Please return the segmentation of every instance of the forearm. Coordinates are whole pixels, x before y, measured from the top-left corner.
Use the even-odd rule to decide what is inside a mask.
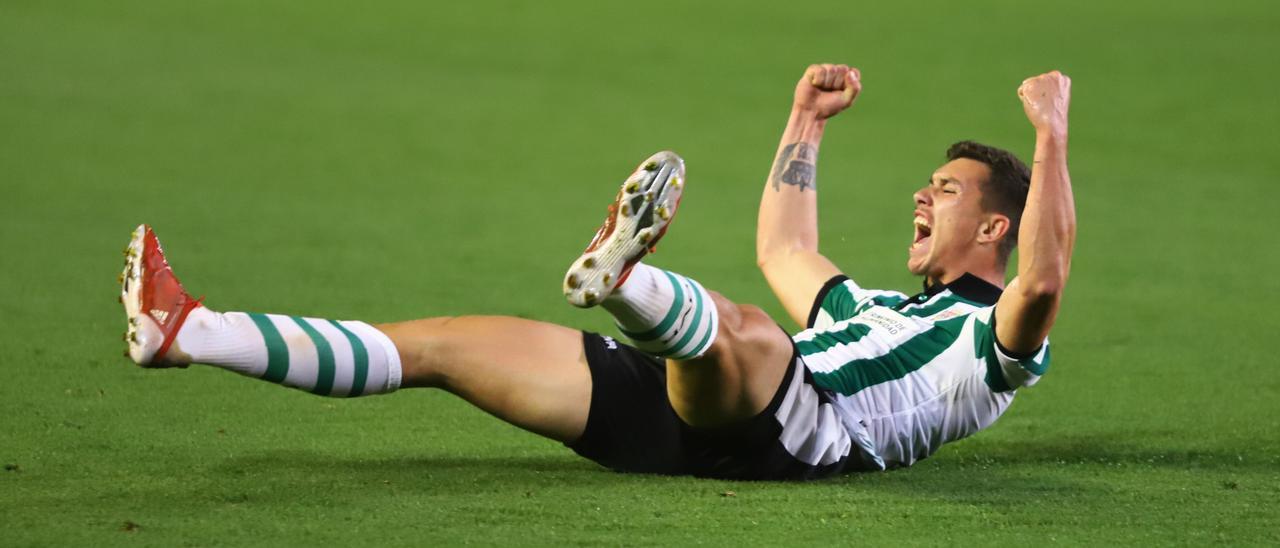
[[[772,257],[789,255],[794,250],[816,251],[818,246],[816,171],[817,157],[826,122],[810,112],[793,108],[764,188],[759,211],[757,237],[757,259],[762,264]]]
[[[1055,297],[1060,293],[1067,280],[1075,238],[1076,224],[1073,197],[1067,163],[1067,132],[1063,130],[1038,131],[1030,186],[1024,212],[1019,229],[1018,285],[1024,293],[1041,298]]]
[[[995,315],[996,342],[1014,354],[1030,354],[1040,349],[1055,321],[1068,275],[1074,246],[1076,225],[1073,197],[1067,163],[1067,116],[1070,100],[1071,79],[1056,70],[1024,80],[1017,91],[1028,119],[1036,130],[1036,145],[1029,189],[1018,231],[1019,255],[1016,278],[1004,292],[996,306]]]

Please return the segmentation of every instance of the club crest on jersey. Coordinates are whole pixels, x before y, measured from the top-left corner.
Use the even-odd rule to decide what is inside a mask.
[[[963,315],[965,312],[962,307],[951,307],[930,317],[929,319],[935,322],[942,321]]]

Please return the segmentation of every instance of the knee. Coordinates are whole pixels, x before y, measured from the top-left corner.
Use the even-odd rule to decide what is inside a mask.
[[[448,365],[454,361],[450,357],[457,351],[452,338],[448,336],[448,325],[457,319],[453,317],[437,317],[375,326],[388,335],[399,353],[405,386],[434,387],[443,387],[448,377]]]
[[[780,332],[769,315],[757,306],[728,303],[728,305],[719,307],[719,327],[715,341],[709,350],[708,354],[724,355],[728,353],[755,352],[754,347],[769,344]]]
[[[736,336],[758,329],[762,325],[772,325],[772,320],[759,306],[736,304],[729,307],[728,320],[725,324],[731,335]]]

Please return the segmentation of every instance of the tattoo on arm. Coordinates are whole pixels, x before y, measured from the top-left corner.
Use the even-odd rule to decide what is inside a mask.
[[[779,154],[775,162],[775,168],[772,178],[772,184],[775,191],[781,191],[781,184],[796,186],[803,192],[806,188],[816,190],[816,165],[817,147],[805,142],[796,142],[785,146]]]

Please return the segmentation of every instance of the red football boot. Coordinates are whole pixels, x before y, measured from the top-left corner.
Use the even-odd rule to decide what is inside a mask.
[[[125,250],[125,267],[120,279],[122,286],[120,300],[124,306],[128,321],[125,340],[128,344],[127,356],[143,367],[182,367],[186,364],[173,363],[165,357],[190,311],[201,306],[200,299],[194,299],[185,291],[164,257],[163,251],[152,229],[145,224],[138,226]]]
[[[614,202],[608,209],[608,216],[585,251],[569,268],[564,281],[564,293],[571,305],[585,308],[597,305],[626,280],[632,269],[647,253],[654,251],[658,241],[665,233],[675,214],[681,198],[685,177],[683,160],[673,152],[662,151],[645,160],[623,184]]]

